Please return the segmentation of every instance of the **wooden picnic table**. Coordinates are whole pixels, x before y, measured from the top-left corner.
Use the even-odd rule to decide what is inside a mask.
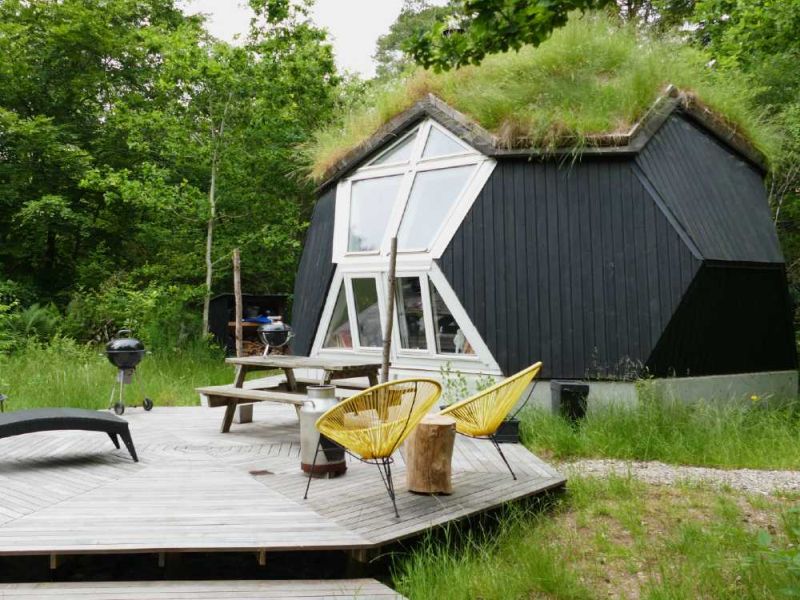
[[[367,377],[370,386],[378,385],[378,373],[381,366],[380,362],[343,358],[318,358],[275,355],[228,358],[225,362],[236,366],[236,374],[232,385],[196,388],[199,393],[206,395],[210,406],[226,406],[220,432],[225,433],[229,431],[238,405],[264,401],[269,401],[293,404],[298,411],[305,399],[294,372],[295,369],[322,370],[322,376],[316,380],[303,379],[302,383],[326,385],[337,379]],[[245,389],[244,384],[247,374],[252,371],[283,370],[286,377],[286,391],[273,390]]]

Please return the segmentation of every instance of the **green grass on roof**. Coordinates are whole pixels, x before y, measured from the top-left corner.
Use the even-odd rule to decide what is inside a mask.
[[[649,37],[629,26],[622,26],[602,15],[575,16],[539,48],[525,47],[521,51],[489,56],[479,67],[471,66],[440,74],[421,70],[379,89],[360,107],[347,114],[338,122],[318,132],[314,141],[307,148],[311,176],[318,181],[348,153],[370,137],[385,123],[431,92],[496,135],[504,146],[549,149],[567,146],[580,148],[591,142],[592,136],[613,133],[626,133],[644,114],[669,84],[692,93],[746,137],[769,158],[777,148],[777,134],[762,119],[759,111],[753,108],[751,88],[743,77],[730,71],[720,72],[706,66],[709,60],[706,54],[677,40]]]

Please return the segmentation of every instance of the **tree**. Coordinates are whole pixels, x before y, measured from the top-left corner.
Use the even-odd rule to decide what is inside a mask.
[[[453,3],[449,12],[436,20],[435,24],[427,31],[416,31],[403,47],[419,65],[439,71],[455,68],[468,64],[479,64],[486,55],[520,48],[526,44],[537,46],[547,39],[553,30],[565,24],[571,12],[604,8],[612,0],[458,0]]]
[[[414,65],[413,61],[405,52],[404,45],[417,31],[430,29],[437,21],[449,13],[450,8],[431,5],[427,0],[406,0],[396,21],[392,24],[388,33],[378,37],[374,59],[377,65],[376,74],[378,78],[389,78],[397,76]]]

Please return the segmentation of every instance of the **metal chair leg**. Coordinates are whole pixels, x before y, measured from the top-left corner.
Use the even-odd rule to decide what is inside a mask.
[[[316,459],[321,447],[321,435],[315,450],[315,454],[312,462],[312,466],[308,476],[308,480],[307,485],[304,496],[304,500],[306,500],[308,495],[309,490],[312,477],[315,469]]]
[[[385,487],[393,505],[395,516],[399,519],[399,514],[396,503],[395,489],[394,488],[391,472],[391,460],[383,458],[380,462],[376,462]]]
[[[494,435],[491,435],[490,438],[494,446],[497,450],[506,466],[512,475],[513,479],[517,481],[517,478],[511,467],[502,450],[499,444],[496,440]]]

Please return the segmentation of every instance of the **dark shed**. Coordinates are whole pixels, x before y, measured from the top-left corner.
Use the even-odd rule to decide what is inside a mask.
[[[386,236],[415,237],[410,231],[436,232],[408,244],[397,265],[401,279],[393,365],[399,369],[432,371],[450,362],[465,370],[510,373],[542,359],[545,378],[624,378],[643,374],[683,376],[793,370],[797,364],[784,261],[768,206],[760,155],[689,97],[671,89],[627,136],[617,136],[613,145],[547,154],[499,149],[492,136],[433,96],[400,115],[342,161],[323,185],[308,234],[295,289],[296,354],[352,353],[375,355],[373,333],[384,320]]]

